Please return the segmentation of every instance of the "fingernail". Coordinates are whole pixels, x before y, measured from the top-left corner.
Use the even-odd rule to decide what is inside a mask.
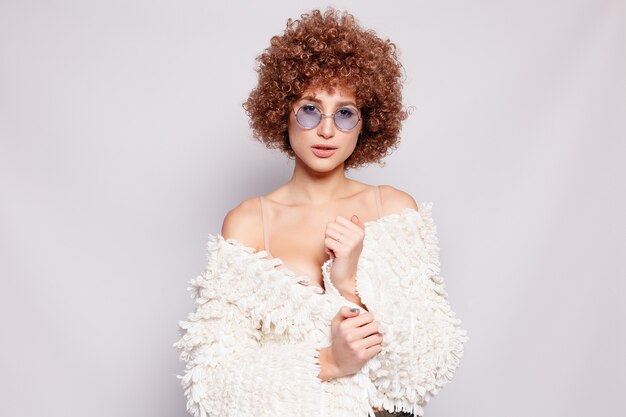
[[[357,215],[353,215],[351,219],[357,218],[355,219],[360,220]]]
[[[352,308],[351,307],[350,312],[357,312],[361,310],[358,308]]]

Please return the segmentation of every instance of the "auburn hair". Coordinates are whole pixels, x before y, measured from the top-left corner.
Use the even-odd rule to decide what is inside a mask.
[[[258,83],[243,105],[250,119],[253,136],[269,148],[280,149],[292,157],[294,153],[290,146],[287,128],[291,103],[299,99],[307,89],[322,88],[331,91],[336,88],[347,89],[355,95],[357,105],[360,109],[363,125],[355,150],[345,162],[345,168],[363,166],[373,162],[378,162],[399,145],[401,125],[408,115],[402,104],[403,67],[399,61],[395,44],[378,37],[374,31],[362,29],[352,14],[329,8],[323,12],[316,10],[303,14],[299,20],[288,19],[283,35],[271,37],[270,45],[257,58]]]

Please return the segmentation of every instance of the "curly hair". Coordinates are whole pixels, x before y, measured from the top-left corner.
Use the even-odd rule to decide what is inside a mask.
[[[270,45],[257,58],[258,85],[251,92],[243,106],[250,119],[253,136],[269,148],[280,149],[292,157],[296,156],[290,146],[287,130],[291,103],[300,98],[308,88],[321,88],[331,91],[335,88],[345,88],[354,93],[362,115],[363,125],[355,150],[345,162],[345,168],[352,168],[378,162],[398,146],[402,121],[408,116],[402,104],[402,68],[394,43],[380,38],[371,30],[364,30],[351,14],[330,8],[323,13],[318,9],[301,15],[301,20],[288,19],[283,35],[271,37]]]

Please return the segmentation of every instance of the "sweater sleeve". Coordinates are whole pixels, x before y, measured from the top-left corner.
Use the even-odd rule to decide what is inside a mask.
[[[265,339],[262,319],[258,324],[236,298],[238,280],[225,278],[230,274],[226,264],[213,257],[202,274],[190,282],[195,297],[195,309],[179,325],[181,337],[174,345],[180,352],[180,359],[186,363],[184,374],[179,376],[187,402],[187,409],[194,417],[235,417],[293,415],[315,415],[320,405],[315,402],[320,389],[318,353],[315,344],[302,341],[285,344],[285,339],[276,338],[274,343]],[[268,317],[267,326],[272,321]]]
[[[468,339],[466,331],[460,327],[460,321],[450,307],[440,269],[436,229],[431,214],[432,204],[419,203],[419,211],[406,209],[402,215],[388,217],[389,224],[381,222],[366,231],[366,239],[376,239],[376,245],[370,244],[365,245],[357,268],[356,289],[362,301],[380,324],[379,332],[383,335],[382,351],[365,364],[361,371],[366,372],[376,389],[370,394],[370,404],[374,407],[392,412],[401,411],[423,416],[423,406],[451,380],[463,354],[463,345]]]

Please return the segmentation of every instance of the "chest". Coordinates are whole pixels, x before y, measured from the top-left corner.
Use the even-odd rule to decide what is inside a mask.
[[[283,207],[265,203],[263,224],[264,248],[271,257],[278,258],[283,262],[279,268],[286,268],[297,274],[306,276],[315,285],[324,288],[321,266],[330,258],[330,250],[326,244],[326,237],[336,237],[338,233],[345,232],[345,225],[338,221],[337,216],[343,217],[345,222],[349,222],[350,217],[356,214],[362,221],[366,221],[378,218],[377,214],[365,202],[357,200],[348,205],[327,207],[320,207],[313,209],[309,207]],[[350,227],[359,227],[350,223]]]
[[[299,274],[305,275],[314,280],[317,285],[322,286],[322,278],[321,267],[325,261],[330,257],[326,251],[325,240],[325,232],[326,224],[314,221],[297,221],[286,219],[273,227],[271,233],[271,239],[269,243],[271,256],[279,258],[283,261],[284,267],[288,268]]]

